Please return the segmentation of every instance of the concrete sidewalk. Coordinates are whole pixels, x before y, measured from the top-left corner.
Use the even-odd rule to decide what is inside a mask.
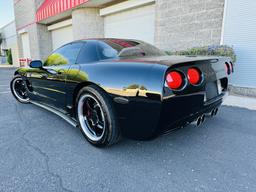
[[[239,107],[248,109],[252,110],[256,110],[256,98],[252,97],[249,97],[237,95],[230,95],[224,99],[223,105],[230,106]]]
[[[18,68],[16,66],[7,64],[0,64],[0,68]]]

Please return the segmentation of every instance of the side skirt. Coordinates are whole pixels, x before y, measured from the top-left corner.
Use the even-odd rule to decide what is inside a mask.
[[[29,102],[35,105],[51,112],[57,115],[66,121],[74,127],[77,127],[78,125],[76,121],[72,118],[62,113],[57,110],[55,110],[55,109],[44,105],[34,101],[31,101]]]

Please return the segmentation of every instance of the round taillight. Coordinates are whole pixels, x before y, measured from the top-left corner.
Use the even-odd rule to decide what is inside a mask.
[[[230,68],[230,72],[232,72],[233,74],[234,70],[233,67],[233,63],[232,62],[229,63],[230,65],[229,64]]]
[[[187,74],[189,82],[193,85],[198,85],[200,83],[201,79],[201,71],[200,73],[199,69],[195,68],[192,68],[188,69],[188,70]]]
[[[226,62],[225,64],[226,68],[226,71],[228,75],[231,73],[231,69],[230,65]]]
[[[183,83],[182,73],[181,75],[181,73],[176,71],[171,71],[173,72],[168,73],[166,77],[166,80],[168,87],[175,90],[176,88],[176,90],[182,87]]]

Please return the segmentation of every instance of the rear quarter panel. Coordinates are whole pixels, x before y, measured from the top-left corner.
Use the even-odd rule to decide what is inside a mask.
[[[67,80],[68,87],[72,87],[69,93],[73,93],[75,88],[72,84],[76,85],[80,83],[86,82],[89,84],[95,84],[104,90],[110,96],[113,101],[123,134],[129,137],[141,139],[151,137],[155,130],[158,123],[161,110],[161,104],[165,72],[168,67],[163,65],[159,65],[152,63],[130,62],[102,62],[98,63],[93,63],[80,65],[80,69],[75,78]],[[127,99],[129,103],[120,103],[113,100],[118,97],[121,97]],[[72,99],[72,94],[67,97]]]

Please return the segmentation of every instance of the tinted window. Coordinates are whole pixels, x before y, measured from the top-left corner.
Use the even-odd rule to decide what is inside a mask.
[[[44,66],[61,65],[71,64],[75,64],[76,60],[80,50],[83,45],[83,43],[73,43],[66,45],[60,48],[55,51],[48,57],[44,63]]]
[[[105,43],[114,49],[119,57],[126,56],[161,56],[166,54],[154,46],[144,42],[140,41],[129,40],[115,39],[108,39],[100,41]]]
[[[77,59],[77,63],[80,64],[82,64],[90,62],[98,61],[99,59],[97,52],[97,43],[92,41],[87,41],[89,42],[86,42],[81,50]]]

